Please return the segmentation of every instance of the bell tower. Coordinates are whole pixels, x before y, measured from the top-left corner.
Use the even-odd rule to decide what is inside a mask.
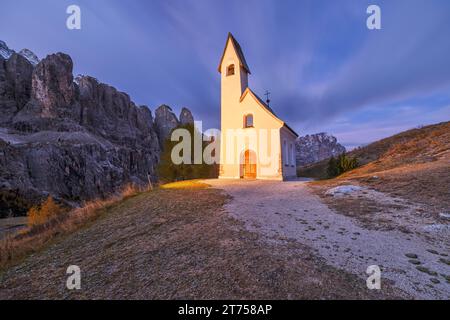
[[[234,148],[227,150],[227,142],[226,137],[228,129],[242,129],[243,123],[242,112],[240,102],[241,97],[248,86],[248,77],[250,71],[240,46],[231,33],[229,32],[225,45],[220,62],[218,67],[218,71],[221,75],[221,130],[220,153],[220,162],[219,177],[230,177],[239,178],[239,164],[226,162],[227,155],[236,155]]]
[[[229,33],[227,39],[221,59],[218,68],[218,70],[221,75],[221,117],[224,118],[224,112],[229,113],[233,113],[236,107],[237,109],[242,94],[248,86],[248,76],[250,72],[241,48],[239,44],[235,39],[231,33]],[[222,130],[224,124],[222,120]]]

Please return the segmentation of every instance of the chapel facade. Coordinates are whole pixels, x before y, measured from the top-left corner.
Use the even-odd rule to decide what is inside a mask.
[[[254,93],[248,86],[248,77],[251,73],[240,46],[231,33],[229,33],[218,68],[221,78],[221,129],[219,178],[283,180],[296,177],[295,141],[299,135],[277,116],[271,107]]]

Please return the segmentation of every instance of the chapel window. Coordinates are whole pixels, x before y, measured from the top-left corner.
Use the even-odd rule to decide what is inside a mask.
[[[229,76],[234,75],[235,73],[235,66],[236,65],[232,64],[228,66],[227,69],[226,75]]]
[[[244,116],[244,128],[249,128],[253,127],[253,116],[252,114],[248,114]]]

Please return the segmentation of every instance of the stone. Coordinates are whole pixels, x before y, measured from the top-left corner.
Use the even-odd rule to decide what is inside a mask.
[[[434,278],[430,278],[430,281],[434,283],[435,284],[439,284],[440,282],[438,279]]]
[[[426,273],[432,276],[436,276],[437,274],[436,272],[428,269],[428,268],[421,266],[417,266],[416,269],[424,273]]]
[[[443,220],[446,220],[450,221],[450,213],[439,213],[439,217]]]

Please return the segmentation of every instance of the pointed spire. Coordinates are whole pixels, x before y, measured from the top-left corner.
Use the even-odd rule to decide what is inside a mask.
[[[228,34],[226,43],[220,61],[218,68],[219,73],[221,73],[221,67],[225,53],[229,43],[231,43],[232,44],[234,49],[237,54],[239,61],[240,65],[247,73],[251,74],[250,70],[246,61],[242,50],[240,45],[231,33],[230,31]]]

